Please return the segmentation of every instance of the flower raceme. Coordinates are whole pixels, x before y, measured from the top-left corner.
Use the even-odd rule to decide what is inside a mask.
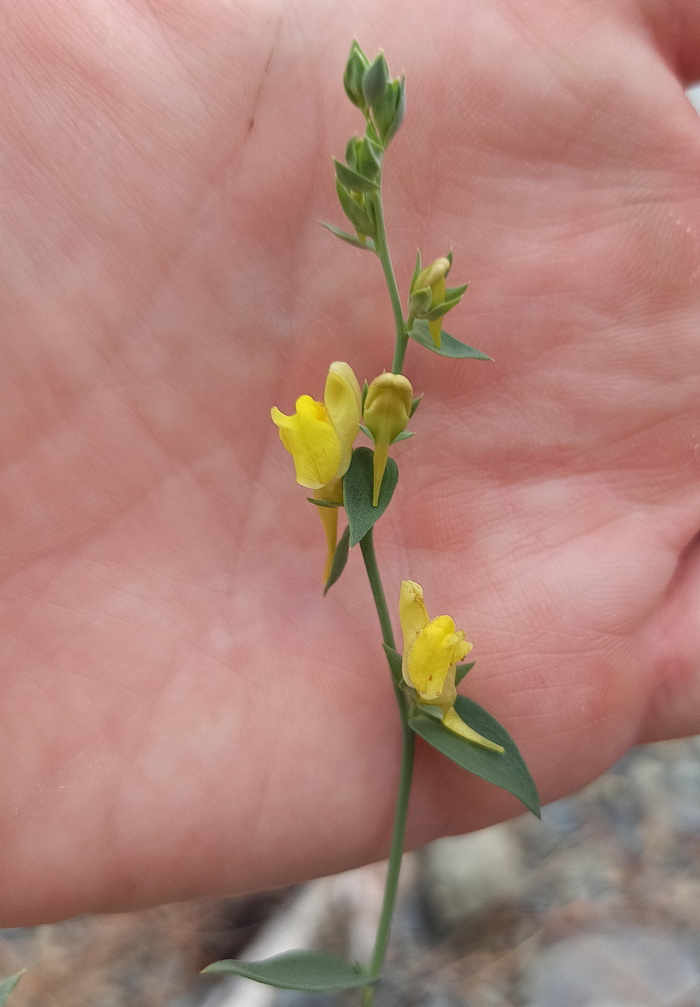
[[[457,662],[462,661],[472,648],[472,644],[466,641],[464,631],[456,629],[451,616],[441,615],[431,620],[424,604],[422,587],[414,581],[404,580],[401,587],[399,610],[404,646],[402,668],[404,681],[417,692],[420,703],[440,708],[443,725],[456,734],[482,747],[501,752],[505,749],[481,735],[466,724],[455,711],[454,706],[457,696],[455,682]]]
[[[294,415],[288,416],[273,406],[270,417],[278,428],[282,444],[293,458],[297,483],[315,491],[315,498],[334,504],[342,504],[342,479],[350,465],[353,443],[359,431],[361,412],[361,390],[353,370],[346,362],[334,362],[330,366],[326,380],[323,402],[316,401],[306,394],[296,400]],[[318,510],[324,527],[328,548],[324,579],[328,579],[336,547],[338,514],[337,507],[318,506]]]

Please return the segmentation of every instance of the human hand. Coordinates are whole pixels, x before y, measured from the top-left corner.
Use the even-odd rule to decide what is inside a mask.
[[[376,261],[336,242],[315,220],[336,220],[331,161],[357,124],[339,82],[352,35],[370,52],[383,43],[394,71],[406,68],[409,112],[385,169],[387,221],[404,294],[419,244],[426,260],[455,248],[455,277],[472,285],[445,327],[495,357],[495,363],[448,363],[410,345],[405,372],[426,398],[412,425],[418,436],[394,450],[402,474],[395,501],[376,534],[393,611],[401,577],[421,581],[431,613],[450,612],[475,645],[470,690],[515,736],[546,801],[586,784],[633,744],[700,730],[697,520],[699,511],[700,125],[678,82],[698,71],[691,2],[572,4],[480,0],[419,12],[324,2],[235,6],[207,0],[100,6],[81,0],[52,7],[29,0],[4,8],[0,276],[3,307],[1,422],[3,692],[0,875],[4,925],[280,884],[377,859],[386,854],[399,756],[399,727],[368,592],[357,558],[324,600],[321,529],[268,418],[273,403],[288,413],[302,391],[319,397],[328,363],[342,358],[369,380],[391,361],[391,316]],[[409,839],[414,845],[517,813],[515,800],[465,774],[419,743]]]

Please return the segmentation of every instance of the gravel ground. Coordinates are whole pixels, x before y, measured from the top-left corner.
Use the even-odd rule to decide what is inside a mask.
[[[468,836],[444,840],[406,858],[386,975],[376,999],[380,1007],[694,1007],[700,1004],[700,737],[638,748],[584,792],[545,807],[541,824],[531,815]],[[204,902],[163,907],[148,912],[79,919],[33,929],[4,931],[0,940],[0,974],[8,974],[27,964],[30,968],[10,1003],[15,1007],[317,1007],[358,1005],[358,994],[334,995],[287,993],[236,979],[198,978],[199,969],[216,957],[263,957],[294,946],[318,947],[366,960],[383,889],[383,864],[295,888],[237,901]]]

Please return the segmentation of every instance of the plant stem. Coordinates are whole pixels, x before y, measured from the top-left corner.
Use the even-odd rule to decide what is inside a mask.
[[[392,365],[392,373],[401,374],[408,342],[408,337],[404,320],[400,297],[389,251],[384,218],[381,190],[371,197],[376,227],[376,232],[374,238],[376,251],[381,263],[390,296],[396,329],[394,355]]]
[[[401,768],[396,801],[390,853],[382,907],[369,969],[372,974],[378,974],[382,967],[388,943],[398,887],[412,777],[414,749],[414,735],[409,726],[404,698],[392,677],[400,715],[402,734]],[[370,530],[360,543],[366,570],[378,615],[384,643],[395,650],[394,636],[374,549],[373,530]],[[361,1007],[371,1007],[375,994],[375,985],[369,985],[363,988]]]

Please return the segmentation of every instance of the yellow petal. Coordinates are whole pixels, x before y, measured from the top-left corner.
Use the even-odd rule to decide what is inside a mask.
[[[441,328],[442,316],[439,318],[428,322],[428,327],[434,343],[437,348],[441,348]]]
[[[324,401],[329,419],[337,435],[341,451],[337,468],[332,477],[342,477],[349,467],[353,444],[358,434],[361,414],[361,390],[353,369],[345,362],[335,362],[330,365],[325,387]]]
[[[410,681],[423,700],[449,706],[454,702],[455,663],[464,657],[471,647],[465,640],[463,631],[456,631],[453,620],[448,616],[438,616],[422,629],[404,655]]]
[[[423,589],[418,583],[408,580],[402,581],[399,604],[399,616],[403,634],[404,648],[409,647],[423,628],[429,624],[430,620],[423,598]]]
[[[454,733],[482,747],[502,753],[504,752],[504,748],[484,737],[470,727],[459,717],[453,707],[443,713],[442,722],[445,726]]]
[[[307,394],[296,400],[296,410],[294,416],[287,416],[275,407],[271,410],[272,421],[278,426],[280,438],[286,450],[293,456],[296,472],[296,479],[299,484],[308,488],[317,489],[331,481],[337,474],[342,454],[340,440],[330,420],[324,404],[315,401]]]

